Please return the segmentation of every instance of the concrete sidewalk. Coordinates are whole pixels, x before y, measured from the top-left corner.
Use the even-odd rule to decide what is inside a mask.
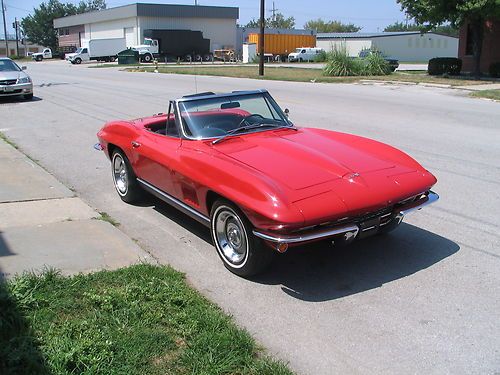
[[[108,222],[101,220],[101,215],[86,204],[71,191],[38,165],[13,147],[0,140],[0,279],[8,278],[25,271],[39,271],[46,267],[52,267],[60,270],[64,274],[70,274],[105,269],[113,269],[144,261],[153,262],[153,258],[118,229]]]

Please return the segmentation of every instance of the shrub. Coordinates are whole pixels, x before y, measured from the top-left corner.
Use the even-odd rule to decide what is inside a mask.
[[[446,74],[451,75],[459,75],[461,71],[462,65],[462,60],[457,58],[445,57],[438,58],[434,58],[429,60],[428,69],[428,74],[433,76]]]
[[[496,78],[500,78],[500,62],[494,62],[496,63],[492,63],[489,68],[489,72],[490,76]]]
[[[332,51],[327,54],[327,63],[324,69],[324,74],[328,76],[355,76],[360,75],[362,69],[362,65],[358,59],[353,59],[348,55],[346,47],[344,46],[339,48],[335,47]]]
[[[387,75],[391,74],[391,69],[389,63],[386,61],[381,53],[369,53],[366,57],[362,59],[362,75],[370,76],[375,75]]]
[[[327,60],[327,52],[323,50],[321,52],[315,56],[314,61],[317,62],[326,62]]]

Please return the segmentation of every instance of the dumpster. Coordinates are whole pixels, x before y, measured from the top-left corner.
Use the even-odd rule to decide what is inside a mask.
[[[139,52],[135,50],[131,49],[127,49],[118,53],[118,64],[131,64],[138,63],[139,59]]]

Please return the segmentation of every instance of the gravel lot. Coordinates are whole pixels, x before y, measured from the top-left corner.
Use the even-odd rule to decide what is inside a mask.
[[[489,374],[500,372],[500,163],[500,103],[468,98],[463,91],[410,86],[295,83],[241,79],[122,72],[115,69],[96,69],[48,61],[41,63],[29,63],[28,72],[34,80],[36,99],[32,102],[0,101],[0,130],[57,177],[70,186],[90,205],[109,214],[121,223],[121,229],[161,261],[183,271],[194,286],[229,312],[265,346],[299,373],[309,374],[356,373],[420,373]],[[126,205],[115,195],[107,159],[91,147],[96,141],[95,134],[106,120],[133,118],[167,111],[168,99],[194,92],[196,88],[199,92],[267,88],[282,106],[290,109],[292,121],[298,124],[339,130],[374,138],[405,150],[435,174],[439,181],[435,189],[441,196],[440,202],[409,218],[403,226],[389,236],[371,238],[346,248],[333,249],[323,244],[296,249],[279,258],[272,271],[252,281],[241,279],[225,270],[212,247],[208,230],[154,199],[143,207]]]

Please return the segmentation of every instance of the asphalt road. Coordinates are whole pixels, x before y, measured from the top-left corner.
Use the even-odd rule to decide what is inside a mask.
[[[462,91],[421,87],[298,83],[210,77],[121,72],[114,69],[94,69],[57,62],[30,63],[28,71],[34,79],[36,99],[32,102],[0,102],[0,128],[25,151],[97,209],[108,213],[121,223],[121,229],[161,261],[186,273],[190,283],[231,314],[265,346],[300,374],[362,373],[417,373],[490,374],[500,372],[500,163],[500,103],[468,98]],[[155,199],[141,207],[124,204],[114,191],[108,162],[102,154],[93,150],[95,134],[105,121],[120,118],[133,118],[166,111],[169,99],[197,91],[228,91],[267,87],[282,106],[290,109],[292,120],[297,124],[334,129],[374,138],[405,150],[435,174],[440,182],[434,188],[442,197],[438,203],[416,214],[390,236],[370,238],[345,248],[332,248],[324,244],[299,248],[279,257],[268,273],[251,281],[238,278],[225,270],[210,242],[209,231]]]

